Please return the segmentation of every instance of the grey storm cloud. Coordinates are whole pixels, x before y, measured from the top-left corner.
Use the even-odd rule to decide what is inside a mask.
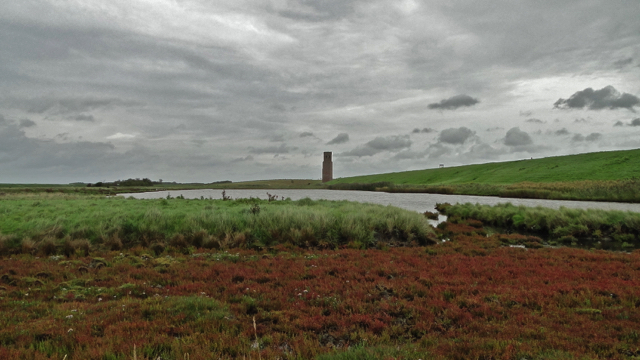
[[[614,62],[614,66],[618,68],[622,68],[627,66],[631,64],[633,62],[633,58],[625,58],[627,59],[622,59]]]
[[[531,123],[542,124],[546,122],[536,118],[530,118],[532,119],[528,119],[524,122]]]
[[[592,133],[588,135],[585,138],[586,141],[596,141],[601,139],[602,138],[602,134],[600,133]]]
[[[311,132],[304,132],[299,135],[300,138],[308,137],[312,137],[315,135]]]
[[[554,132],[555,135],[560,136],[569,135],[569,131],[565,128],[563,128]]]
[[[22,119],[21,121],[20,119],[19,127],[22,128],[26,128],[36,126],[37,124],[33,121],[29,119]]]
[[[88,115],[83,114],[79,115],[72,117],[72,120],[79,121],[94,122],[95,120],[94,116],[92,115]]]
[[[628,93],[621,93],[612,86],[607,86],[599,90],[594,90],[591,88],[587,88],[581,91],[574,93],[570,98],[566,99],[561,98],[554,103],[554,108],[571,109],[581,109],[586,108],[590,110],[613,109],[617,109],[621,108],[633,110],[633,107],[640,104],[640,98]]]
[[[20,107],[24,108],[28,113],[42,114],[50,111],[55,114],[65,114],[90,111],[103,108],[126,107],[140,106],[141,104],[135,101],[128,101],[117,98],[63,98],[41,97],[39,98],[33,98],[17,101]]]
[[[614,127],[628,126],[635,127],[640,126],[640,118],[636,118],[627,123],[626,125],[625,123],[621,121],[617,121],[614,125]]]
[[[115,148],[113,144],[101,142],[97,143],[84,141],[78,142],[59,143],[49,140],[28,138],[22,130],[17,125],[0,126],[0,165],[10,166],[16,169],[35,166],[44,171],[51,169],[64,169],[68,171],[76,172],[80,169],[88,169],[98,164],[107,168],[111,161],[119,162],[123,158],[114,152]]]
[[[388,151],[393,152],[408,148],[410,147],[412,143],[408,135],[405,136],[397,135],[396,136],[378,137],[368,142],[367,143],[352,150],[341,154],[343,156],[355,156],[359,157],[368,156],[372,156],[382,152]]]
[[[346,133],[340,133],[334,138],[328,142],[327,141],[326,145],[330,145],[341,144],[345,143],[349,141],[349,135]]]
[[[425,128],[421,129],[417,128],[414,128],[412,132],[413,133],[432,133],[437,131],[431,128]]]
[[[504,144],[511,147],[531,145],[533,142],[529,134],[525,132],[520,130],[517,126],[507,131],[506,136],[504,140]]]
[[[279,146],[255,147],[249,147],[249,152],[253,154],[287,154],[291,151],[297,150],[297,148],[296,147],[292,147],[286,146],[287,145],[283,143]]]
[[[444,99],[437,103],[432,103],[428,105],[429,109],[454,110],[461,107],[465,107],[472,106],[480,102],[479,100],[467,95],[462,94],[458,95],[448,98],[449,99]]]
[[[601,139],[602,138],[602,134],[598,133],[592,133],[586,136],[586,137],[580,134],[576,134],[572,137],[571,141],[574,142],[580,142],[584,141],[593,142]]]
[[[463,144],[466,140],[475,135],[475,132],[465,127],[458,128],[452,128],[446,129],[441,131],[438,138],[440,142],[450,144]]]

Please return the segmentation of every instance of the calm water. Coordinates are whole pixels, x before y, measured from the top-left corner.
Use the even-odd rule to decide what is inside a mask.
[[[436,203],[465,203],[469,202],[490,205],[509,202],[515,205],[522,205],[532,207],[540,206],[557,209],[563,206],[569,208],[615,210],[640,212],[640,204],[601,202],[524,199],[506,198],[479,196],[424,194],[387,193],[379,192],[336,190],[302,190],[253,189],[249,190],[226,190],[226,195],[235,198],[255,198],[268,199],[267,193],[281,197],[297,200],[308,197],[314,200],[324,199],[329,200],[344,200],[385,205],[390,205],[418,212],[434,211]],[[152,199],[165,198],[170,194],[173,198],[180,195],[190,199],[209,198],[222,199],[222,190],[218,189],[214,190],[186,190],[125,194],[139,199]]]

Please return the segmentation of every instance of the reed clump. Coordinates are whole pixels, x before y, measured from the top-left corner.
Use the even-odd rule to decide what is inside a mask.
[[[228,249],[233,248],[265,248],[281,244],[311,248],[315,247],[332,248],[349,245],[364,248],[375,247],[378,242],[385,242],[397,246],[434,244],[435,236],[427,221],[421,214],[397,208],[377,205],[304,199],[298,201],[284,200],[235,199],[219,200],[204,199],[190,200],[179,198],[152,200],[140,200],[119,198],[55,199],[42,199],[35,202],[31,198],[0,201],[0,212],[7,215],[0,218],[0,233],[6,234],[0,241],[0,250],[4,253],[41,253],[46,256],[61,254],[67,256],[80,252],[87,254],[95,250],[119,251],[137,247],[147,248],[153,246],[153,252],[162,252],[159,246],[185,252],[200,248]]]
[[[640,235],[640,213],[611,210],[561,208],[557,210],[541,207],[535,207],[515,206],[509,203],[500,204],[493,206],[467,203],[454,205],[448,204],[438,204],[437,209],[444,214],[454,219],[476,219],[487,225],[522,233],[538,234],[550,239],[561,240],[562,243],[570,242],[574,239],[587,239],[607,241],[632,242],[637,243]]]

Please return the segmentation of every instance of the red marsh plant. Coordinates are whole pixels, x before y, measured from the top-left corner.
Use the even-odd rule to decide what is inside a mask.
[[[192,254],[163,251],[159,257],[141,248],[103,253],[99,258],[79,255],[46,257],[19,254],[0,263],[0,345],[0,358],[67,359],[130,359],[135,345],[139,359],[225,358],[346,358],[350,355],[375,354],[388,358],[434,358],[438,359],[497,358],[604,358],[625,359],[640,355],[640,253],[619,253],[563,248],[513,248],[504,246],[511,237],[499,234],[486,237],[480,225],[445,224],[450,241],[429,247],[394,248],[385,250],[308,250],[282,245],[270,251],[241,250],[227,251],[200,250]]]

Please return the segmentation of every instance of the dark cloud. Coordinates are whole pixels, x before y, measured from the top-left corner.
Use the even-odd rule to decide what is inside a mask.
[[[399,160],[412,160],[424,158],[427,154],[426,152],[417,152],[408,150],[406,151],[402,151],[393,156],[392,159]]]
[[[285,138],[283,134],[279,134],[271,137],[270,141],[273,142],[281,142],[285,141]]]
[[[576,92],[568,99],[560,99],[554,103],[554,108],[571,109],[581,109],[586,108],[591,110],[614,109],[623,108],[633,110],[633,107],[640,104],[640,98],[627,93],[620,93],[612,86],[607,86],[599,90],[594,90],[591,88],[587,88],[581,91]]]
[[[569,135],[569,131],[565,128],[563,128],[561,129],[554,132],[554,133],[556,136],[560,136]]]
[[[340,154],[343,156],[358,156],[356,157],[371,156],[383,152],[388,151],[392,152],[401,150],[410,147],[412,143],[408,135],[404,136],[396,135],[398,136],[377,137],[369,142],[350,151]]]
[[[536,118],[531,118],[529,119],[528,119],[524,122],[531,123],[542,124],[546,122]]]
[[[452,128],[446,129],[441,131],[439,135],[439,142],[450,144],[463,144],[466,140],[475,135],[476,133],[465,127],[461,127],[459,128]]]
[[[431,128],[425,128],[421,129],[417,128],[414,128],[412,132],[413,133],[432,133],[437,131]]]
[[[243,162],[252,161],[254,160],[253,156],[249,155],[245,157],[236,158],[231,161],[233,162]]]
[[[585,124],[590,122],[588,120],[583,118],[578,118],[580,119],[576,119],[575,118],[574,123],[578,123]]]
[[[590,141],[590,142],[599,140],[602,138],[602,134],[598,133],[592,133],[588,135],[585,138],[586,141]]]
[[[249,152],[253,154],[285,154],[290,152],[291,151],[297,150],[297,148],[295,147],[290,147],[283,143],[279,146],[271,146],[258,148],[254,147],[249,147]]]
[[[467,95],[461,94],[463,95],[457,95],[447,99],[444,99],[437,103],[432,103],[428,105],[429,109],[454,110],[461,107],[465,107],[472,106],[480,102],[479,100],[471,97]]]
[[[333,139],[326,143],[326,145],[330,145],[341,144],[345,143],[349,141],[349,135],[346,133],[340,133]]]
[[[529,134],[525,132],[520,130],[517,126],[507,131],[506,136],[504,140],[504,144],[508,146],[513,147],[531,145],[533,142]]]
[[[625,58],[627,59],[622,59],[614,62],[614,66],[618,68],[623,68],[629,65],[633,62],[633,58]]]
[[[271,104],[270,107],[273,110],[280,112],[285,112],[287,110],[285,106],[282,104]]]
[[[581,142],[585,140],[585,137],[583,135],[579,134],[575,134],[572,138],[571,141],[574,142]]]
[[[0,174],[9,169],[25,168],[30,169],[36,169],[40,172],[52,171],[62,171],[76,173],[107,166],[114,161],[124,160],[120,155],[114,152],[115,148],[111,143],[99,143],[82,141],[78,142],[58,143],[51,140],[35,139],[27,137],[24,132],[16,125],[0,126]],[[65,134],[59,134],[61,138],[65,138]]]
[[[311,132],[304,132],[299,135],[300,138],[309,137],[314,137],[314,134]]]
[[[453,152],[452,148],[441,143],[437,143],[430,145],[427,150],[428,156],[431,159],[438,159],[451,155]]]
[[[37,125],[34,121],[27,119],[22,119],[21,121],[20,119],[19,127],[21,128],[25,128],[32,127]]]
[[[488,160],[492,160],[497,159],[505,153],[505,149],[497,149],[485,143],[480,143],[478,144],[474,144],[464,155],[465,159]]]
[[[26,99],[14,102],[29,113],[43,114],[47,112],[55,114],[67,114],[87,112],[99,109],[108,109],[116,107],[132,107],[142,105],[138,102],[134,101],[128,101],[116,98],[81,98],[63,98],[42,97],[38,98]]]
[[[532,115],[533,115],[533,111],[528,110],[526,111],[520,111],[519,114],[521,116],[528,117]]]
[[[635,127],[640,126],[640,118],[636,118],[632,120],[627,124],[626,124],[621,121],[617,121],[614,125],[614,127],[627,126]]]
[[[77,121],[81,121],[94,122],[95,120],[94,116],[92,115],[88,115],[82,114],[73,117],[70,119]]]

